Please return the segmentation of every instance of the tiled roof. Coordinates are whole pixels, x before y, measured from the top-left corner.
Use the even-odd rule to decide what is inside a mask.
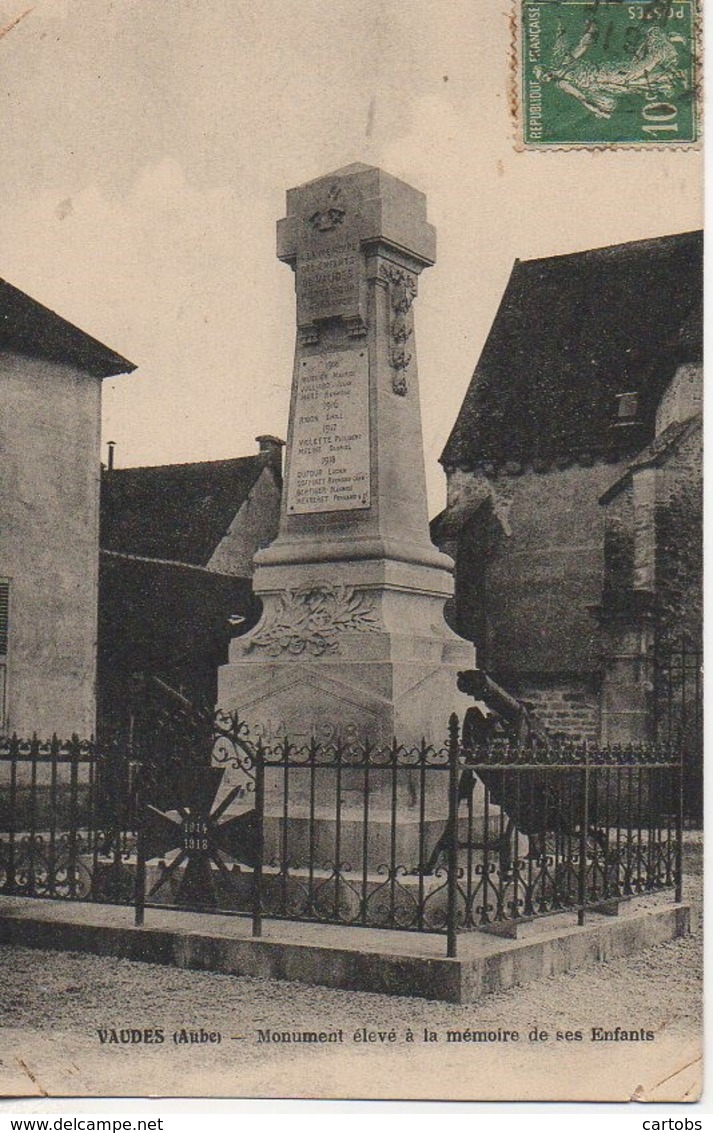
[[[621,459],[641,449],[654,435],[656,405],[678,362],[701,359],[702,232],[690,232],[561,256],[516,263],[459,414],[440,461],[447,466],[510,462],[527,463],[600,456]],[[617,423],[617,394],[637,394],[636,423]]]
[[[89,335],[4,280],[0,280],[0,348],[75,366],[98,378],[133,372],[136,366]]]
[[[183,565],[131,558],[105,552],[100,555],[99,586],[99,662],[100,690],[111,691],[116,680],[138,671],[162,674],[170,680],[171,670],[197,671],[209,661],[214,665],[226,662],[228,641],[236,631],[230,622],[232,614],[246,618],[241,630],[257,622],[260,605],[252,593],[249,580],[205,570],[188,569]]]
[[[265,467],[275,467],[271,453],[264,452],[251,456],[227,460],[148,467],[116,469],[104,472],[102,477],[100,547],[105,550],[178,562],[206,565]]]

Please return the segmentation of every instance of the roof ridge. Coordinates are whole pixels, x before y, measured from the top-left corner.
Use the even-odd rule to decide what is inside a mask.
[[[173,567],[183,570],[233,579],[244,579],[245,576],[214,569],[208,566],[179,560],[137,554],[100,547],[99,555],[124,561],[135,562]]]
[[[185,461],[168,464],[126,466],[119,468],[115,467],[111,470],[111,474],[127,472],[152,471],[172,471],[183,468],[203,468],[214,467],[218,465],[236,464],[251,461],[256,461],[260,463],[270,463],[265,458],[270,455],[263,452],[259,452],[238,457],[232,457],[201,461]],[[110,471],[104,468],[105,473]]]
[[[523,267],[531,265],[591,256],[596,256],[601,253],[610,251],[626,249],[640,249],[650,245],[660,245],[662,241],[668,240],[672,241],[686,237],[698,236],[703,237],[703,229],[699,228],[680,232],[668,233],[593,247],[584,249],[527,259],[516,258],[514,264]]]

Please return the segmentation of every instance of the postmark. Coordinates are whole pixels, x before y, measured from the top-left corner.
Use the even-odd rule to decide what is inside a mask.
[[[519,0],[517,107],[520,146],[531,150],[564,147],[654,147],[693,146],[700,137],[698,82],[698,25],[696,0]]]

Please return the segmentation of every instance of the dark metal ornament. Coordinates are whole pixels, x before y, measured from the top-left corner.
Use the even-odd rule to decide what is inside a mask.
[[[224,773],[223,768],[194,769],[186,781],[176,786],[177,806],[161,810],[151,805],[147,806],[142,836],[146,861],[179,850],[174,859],[162,872],[149,894],[153,896],[185,865],[175,899],[177,904],[204,906],[218,906],[225,895],[234,889],[226,858],[253,868],[256,864],[257,826],[255,809],[233,816],[223,817],[242,788],[235,786],[216,807],[215,802]]]

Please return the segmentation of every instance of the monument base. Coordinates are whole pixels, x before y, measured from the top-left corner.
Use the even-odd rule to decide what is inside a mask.
[[[475,647],[452,632],[443,619],[442,607],[452,588],[451,576],[441,569],[383,559],[350,563],[328,562],[259,568],[254,585],[264,602],[263,616],[255,629],[231,642],[230,662],[219,671],[218,707],[237,712],[254,733],[270,743],[288,736],[293,744],[335,740],[389,744],[395,738],[404,746],[417,746],[424,740],[437,748],[446,745],[449,714],[455,711],[462,717],[471,701],[456,689],[457,672],[475,667]]]

